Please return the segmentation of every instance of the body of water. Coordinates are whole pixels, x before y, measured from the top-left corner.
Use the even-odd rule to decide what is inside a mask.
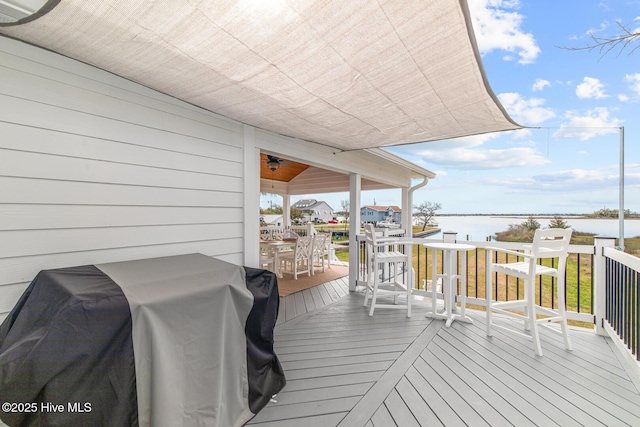
[[[507,230],[510,224],[520,224],[526,221],[529,216],[436,216],[435,220],[442,231],[456,231],[458,240],[468,240],[483,241],[490,236],[495,240],[495,234]],[[566,217],[564,221],[575,231],[617,237],[619,233],[619,221],[615,219],[594,219]],[[625,238],[640,236],[640,220],[625,220],[624,227]],[[535,218],[543,228],[548,226],[550,218]],[[442,232],[428,237],[435,238],[442,237]]]

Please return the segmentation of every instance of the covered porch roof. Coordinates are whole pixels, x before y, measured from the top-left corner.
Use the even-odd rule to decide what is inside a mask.
[[[261,192],[278,194],[295,195],[341,192],[350,191],[349,171],[342,170],[330,164],[318,164],[312,165],[307,162],[297,162],[284,157],[261,153],[260,165]],[[384,173],[374,176],[373,172],[385,169],[396,178],[401,176],[406,181],[405,186],[410,186],[412,179],[434,178],[436,174],[383,150],[377,149],[370,149],[351,154],[368,167],[370,175],[364,175],[361,184],[361,189],[365,191],[399,188],[398,182],[392,182],[384,179]],[[281,164],[271,170],[269,163],[274,158]]]
[[[399,1],[339,0],[322,1],[242,0],[150,2],[146,0],[48,0],[40,11],[11,22],[0,23],[0,34],[19,39],[92,65],[205,109],[260,129],[346,151],[443,139],[520,128],[508,116],[489,87],[475,41],[466,0]],[[30,0],[10,0],[10,4],[29,11]]]

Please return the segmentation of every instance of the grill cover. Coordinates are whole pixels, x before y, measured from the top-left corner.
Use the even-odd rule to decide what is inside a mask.
[[[273,330],[277,317],[279,301],[275,274],[264,270],[245,268],[199,254],[177,256],[40,271],[0,327],[0,401],[36,404],[15,412],[1,412],[0,418],[10,425],[83,425],[224,426],[241,425],[266,405],[270,397],[285,386],[284,374],[273,349]]]

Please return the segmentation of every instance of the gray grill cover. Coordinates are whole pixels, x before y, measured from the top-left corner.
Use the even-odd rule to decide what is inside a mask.
[[[225,426],[242,425],[263,407],[285,384],[283,372],[273,350],[273,333],[279,302],[275,275],[263,270],[244,268],[199,254],[186,255],[44,271],[36,277],[0,328],[0,401],[65,404],[65,412],[1,413],[0,417],[10,425],[80,425]],[[90,402],[91,412],[74,413],[67,410],[68,402]]]

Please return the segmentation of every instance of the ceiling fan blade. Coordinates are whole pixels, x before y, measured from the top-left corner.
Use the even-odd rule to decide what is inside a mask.
[[[267,162],[266,160],[267,165],[271,168],[276,168],[276,169],[281,166],[288,166],[288,163],[284,160],[272,155],[267,155]]]

